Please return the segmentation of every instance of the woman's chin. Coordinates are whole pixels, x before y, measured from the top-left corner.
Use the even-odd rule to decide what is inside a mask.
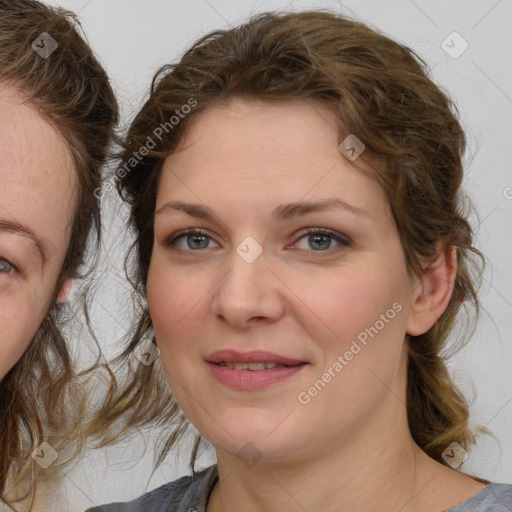
[[[240,422],[235,426],[226,428],[226,430],[221,429],[211,433],[205,432],[207,438],[217,451],[240,459],[249,466],[261,459],[268,461],[281,461],[293,456],[299,444],[300,433],[292,432],[276,429],[276,423],[256,424],[252,422]]]

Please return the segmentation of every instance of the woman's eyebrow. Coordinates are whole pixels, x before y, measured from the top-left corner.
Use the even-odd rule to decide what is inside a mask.
[[[32,231],[25,226],[20,223],[19,222],[0,218],[0,232],[5,232],[10,233],[27,238],[35,250],[41,263],[44,264],[46,259],[45,254],[41,245],[37,239]]]
[[[356,215],[372,218],[369,212],[359,207],[354,206],[338,198],[329,198],[318,201],[304,201],[279,205],[273,211],[272,216],[275,222],[279,222],[292,219],[306,214],[335,208],[342,209]],[[170,201],[161,206],[155,213],[155,216],[170,210],[182,211],[191,216],[208,220],[212,220],[217,217],[211,209],[207,206],[199,204],[188,203],[180,201]]]

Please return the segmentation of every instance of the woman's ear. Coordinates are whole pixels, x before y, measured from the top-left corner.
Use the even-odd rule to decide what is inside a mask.
[[[59,293],[57,298],[56,303],[60,303],[65,301],[68,297],[72,289],[72,287],[73,283],[71,279],[67,279],[64,283]]]
[[[448,304],[452,294],[456,276],[457,266],[457,256],[456,247],[449,245],[445,246],[439,243],[435,246],[438,255],[434,262],[424,266],[424,273],[417,278],[416,284],[412,292],[412,309],[406,327],[407,334],[414,336],[423,334],[430,329],[444,312]]]

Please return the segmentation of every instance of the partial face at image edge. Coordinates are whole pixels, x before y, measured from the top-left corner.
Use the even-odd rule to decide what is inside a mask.
[[[50,307],[61,268],[69,244],[76,185],[75,167],[67,144],[56,128],[30,105],[16,89],[0,85],[0,176],[2,183],[0,190],[0,331],[2,335],[0,346],[0,381],[7,374],[28,348]],[[58,300],[65,299],[65,294],[60,292]],[[64,291],[69,291],[69,283],[65,283]]]

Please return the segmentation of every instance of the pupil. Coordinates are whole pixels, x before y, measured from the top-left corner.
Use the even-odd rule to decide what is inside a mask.
[[[199,248],[206,248],[208,244],[206,240],[206,237],[207,236],[201,235],[189,235],[188,240],[192,239],[193,240],[193,244],[196,244],[196,243],[198,239],[202,239],[204,243],[206,241],[206,244],[202,243],[204,244],[200,247]],[[197,246],[197,245],[195,247],[191,247],[190,243],[188,244],[190,248],[198,248]],[[201,245],[200,241],[199,244],[200,245]]]
[[[320,235],[316,234],[318,235],[312,235],[309,237],[310,243],[315,244],[313,243],[318,243],[319,239],[323,239],[324,243],[323,244],[320,242],[321,247],[317,247],[317,248],[324,249],[328,249],[330,245],[330,237],[329,237],[325,235]]]
[[[0,271],[3,272],[9,272],[11,267],[11,266],[8,262],[0,260]]]

